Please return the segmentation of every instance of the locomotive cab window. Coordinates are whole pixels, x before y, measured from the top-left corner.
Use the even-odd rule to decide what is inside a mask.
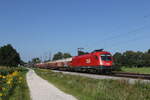
[[[104,61],[111,61],[112,59],[111,55],[109,54],[102,54],[104,55],[100,55],[101,59]]]

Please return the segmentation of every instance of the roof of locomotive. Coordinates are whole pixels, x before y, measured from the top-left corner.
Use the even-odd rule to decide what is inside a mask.
[[[97,52],[92,52],[87,54],[76,56],[75,55],[75,59],[77,57],[81,58],[79,57],[84,57],[94,55],[107,54],[112,54],[110,52],[106,51],[95,51]]]

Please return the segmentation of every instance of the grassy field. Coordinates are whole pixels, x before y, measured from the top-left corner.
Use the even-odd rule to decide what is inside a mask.
[[[150,67],[136,68],[123,67],[120,69],[124,72],[131,72],[145,74],[150,74]]]
[[[25,76],[28,70],[24,68],[12,68],[4,67],[0,67],[0,76],[1,74],[0,82],[1,80],[0,85],[0,89],[3,91],[0,91],[0,100],[30,100],[30,97],[28,87],[27,85]]]
[[[122,80],[101,80],[88,78],[79,76],[67,75],[60,73],[56,73],[49,70],[35,69],[36,73],[42,77],[43,78],[54,84],[57,87],[63,91],[67,93],[71,94],[80,100],[150,100],[150,84],[143,84],[137,83],[133,85],[127,83],[129,82]]]

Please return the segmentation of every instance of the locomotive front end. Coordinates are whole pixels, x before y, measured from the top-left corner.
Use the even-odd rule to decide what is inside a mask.
[[[112,69],[113,63],[113,59],[112,55],[108,52],[102,52],[99,56],[100,61],[100,65],[103,70],[111,71]]]
[[[112,60],[112,56],[109,54],[101,54],[100,57],[100,65],[105,66],[112,66],[113,61]]]

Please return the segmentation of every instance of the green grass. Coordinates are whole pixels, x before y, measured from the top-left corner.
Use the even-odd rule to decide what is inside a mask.
[[[22,76],[23,78],[22,83],[15,87],[11,94],[10,93],[9,100],[32,100],[30,98],[30,94],[27,83],[26,79],[26,75],[27,71],[23,71],[25,72],[22,72]]]
[[[131,72],[143,74],[150,74],[150,67],[136,68],[132,67],[134,68],[125,67],[123,67],[120,69],[124,72]]]
[[[12,67],[0,67],[0,72],[1,74],[5,74],[5,75],[9,74],[14,71],[18,71],[20,74],[19,73],[20,80],[18,80],[18,84],[16,84],[12,87],[7,95],[1,98],[0,99],[1,100],[30,100],[30,96],[29,91],[26,80],[26,74],[28,71],[28,70],[22,67],[10,68]]]
[[[129,84],[128,83],[127,81],[123,80],[103,80],[93,79],[85,77],[70,75],[68,75],[60,73],[53,72],[49,70],[34,69],[38,75],[52,83],[57,87],[63,91],[67,93],[71,94],[80,100],[150,100],[150,84],[143,84],[137,83],[133,85]]]

